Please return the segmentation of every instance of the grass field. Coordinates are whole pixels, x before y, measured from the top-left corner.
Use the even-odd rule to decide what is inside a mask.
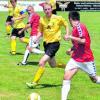
[[[23,57],[22,53],[23,54],[25,50],[25,44],[19,42],[19,40],[17,40],[17,51],[19,54],[13,56],[9,54],[10,50],[10,39],[6,37],[5,36],[5,27],[4,25],[6,17],[7,16],[6,13],[0,12],[0,100],[27,100],[29,94],[33,92],[36,92],[40,94],[41,96],[41,100],[60,100],[61,92],[61,87],[63,78],[64,70],[65,69],[56,68],[54,69],[50,68],[48,64],[46,66],[46,70],[44,74],[39,83],[39,87],[38,85],[36,89],[31,89],[27,88],[26,84],[24,83],[29,82],[33,79],[33,76],[38,67],[38,62],[41,56],[42,55],[37,55],[31,54],[28,60],[29,62],[27,66],[18,66],[17,63],[21,61]],[[79,71],[75,77],[73,79],[71,85],[71,90],[68,98],[70,99],[68,100],[100,100],[100,85],[92,83],[89,78],[84,72],[80,71]],[[95,60],[97,68],[97,74],[99,74],[100,75],[100,32],[100,12],[81,12],[81,21],[85,23],[87,26],[89,30],[92,42],[92,45],[91,45],[95,58]],[[70,42],[66,42],[62,39],[61,43],[61,47],[57,54],[56,59],[60,62],[67,63],[70,57],[65,54],[65,52],[71,45],[71,43]],[[63,12],[58,12],[58,15],[62,15],[67,21],[67,13]],[[65,33],[62,28],[62,32],[63,34]],[[43,48],[42,46],[41,44],[41,48]],[[42,13],[39,14],[42,15]]]

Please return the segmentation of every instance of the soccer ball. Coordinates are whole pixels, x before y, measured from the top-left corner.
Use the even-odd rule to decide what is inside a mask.
[[[28,100],[40,100],[40,95],[37,93],[31,93],[29,96]]]

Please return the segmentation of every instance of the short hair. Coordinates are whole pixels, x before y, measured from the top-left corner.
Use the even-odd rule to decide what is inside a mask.
[[[44,8],[44,6],[47,5],[51,6],[52,9],[52,5],[49,3],[45,2],[43,6],[43,10]]]
[[[69,16],[69,20],[71,18],[73,20],[80,20],[80,16],[79,12],[75,11],[70,11],[69,14],[68,18]]]
[[[15,2],[17,2],[17,0],[14,0]],[[13,0],[11,0],[9,1],[12,2]]]
[[[35,8],[31,5],[28,5],[27,8],[31,7],[32,8],[34,9]]]

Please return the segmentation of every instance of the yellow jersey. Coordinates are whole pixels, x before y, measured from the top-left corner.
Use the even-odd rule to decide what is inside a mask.
[[[40,25],[39,29],[40,27],[40,31],[43,35],[43,40],[44,38],[43,42],[44,41],[47,43],[57,42],[61,40],[61,26],[64,26],[66,28],[67,27],[67,23],[63,17],[61,16],[59,16],[52,14],[51,18],[49,20],[45,15],[44,17],[40,19]]]
[[[20,13],[23,9],[24,8],[18,5],[14,8],[13,12],[13,16],[14,18],[18,18],[22,16]],[[25,26],[24,21],[23,23],[23,19],[18,19],[20,20],[16,20],[14,23],[13,27],[16,28],[24,28]]]
[[[13,16],[13,7],[11,3],[10,2],[9,0],[8,2],[8,14],[9,16]]]

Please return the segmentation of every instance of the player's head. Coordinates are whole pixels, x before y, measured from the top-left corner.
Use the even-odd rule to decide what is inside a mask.
[[[48,18],[49,17],[52,15],[52,6],[50,4],[46,3],[45,3],[43,7],[44,12]]]
[[[69,13],[69,17],[68,15],[70,23],[73,27],[74,25],[75,24],[80,21],[80,16],[79,12],[75,11],[70,11]]]
[[[10,0],[10,2],[14,8],[16,5],[17,0]]]
[[[30,4],[27,8],[28,14],[31,15],[29,14],[34,13],[34,7],[31,5]]]

